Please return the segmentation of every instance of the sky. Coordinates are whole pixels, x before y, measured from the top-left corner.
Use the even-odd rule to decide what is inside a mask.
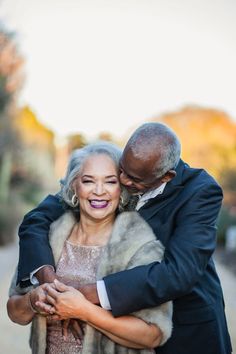
[[[0,0],[0,18],[10,30],[16,30],[19,47],[25,59],[25,82],[19,98],[21,104],[29,104],[42,123],[54,130],[59,137],[80,132],[90,137],[95,136],[102,131],[109,131],[116,137],[120,137],[133,127],[166,112],[178,110],[184,106],[191,104],[223,110],[236,120],[236,0],[39,0]]]

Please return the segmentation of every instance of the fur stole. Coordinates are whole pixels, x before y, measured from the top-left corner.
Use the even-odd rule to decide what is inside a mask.
[[[164,247],[156,238],[151,228],[137,212],[123,212],[116,219],[110,239],[105,249],[97,271],[97,279],[101,279],[106,275],[120,271],[162,260],[164,252]],[[87,324],[83,345],[82,354],[145,354],[153,352],[147,349],[140,350],[127,348],[115,343],[98,331]],[[163,333],[162,346],[171,335],[172,327],[172,302],[168,302],[154,308],[141,310],[132,314],[148,322],[157,324]],[[51,225],[49,237],[56,265],[59,261],[65,240],[68,238],[76,220],[71,212],[67,212]],[[46,349],[46,319],[41,316],[36,316],[32,322],[31,341],[32,354],[44,354]],[[10,294],[19,293],[13,283],[11,289]]]

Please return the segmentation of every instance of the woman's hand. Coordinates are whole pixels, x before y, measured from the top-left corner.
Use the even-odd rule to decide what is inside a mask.
[[[57,280],[54,280],[53,286],[50,284],[43,285],[46,292],[46,303],[52,306],[50,314],[55,314],[49,317],[54,320],[74,318],[79,318],[84,321],[86,321],[86,307],[89,303],[81,292],[70,286],[65,285]],[[43,305],[40,301],[35,304],[41,308],[41,309],[45,309],[45,301]]]
[[[65,341],[67,340],[68,334],[68,330],[70,330],[78,344],[81,344],[81,340],[83,339],[84,333],[83,322],[82,322],[78,319],[69,319],[65,320],[62,320],[62,334]]]

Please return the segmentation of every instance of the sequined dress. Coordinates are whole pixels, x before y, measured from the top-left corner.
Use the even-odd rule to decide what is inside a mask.
[[[100,258],[104,249],[104,246],[84,246],[73,244],[67,240],[64,245],[61,257],[58,263],[56,272],[60,280],[66,284],[76,288],[80,285],[96,282],[96,272]],[[77,354],[82,352],[82,345],[77,343],[71,331],[69,330],[68,336],[66,341],[63,339],[61,321],[51,321],[47,320],[47,347],[46,354]]]

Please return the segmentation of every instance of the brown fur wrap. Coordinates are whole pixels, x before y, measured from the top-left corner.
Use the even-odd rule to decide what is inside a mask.
[[[155,261],[161,261],[164,253],[164,248],[160,241],[157,240],[151,228],[141,217],[137,212],[124,212],[119,215],[115,222],[112,233],[99,265],[97,273],[97,279],[101,279],[106,275],[141,265],[148,264]],[[147,354],[153,352],[148,349],[144,349],[140,350],[127,348],[115,343],[98,331],[87,324],[83,345],[82,354]],[[141,310],[132,314],[148,322],[157,324],[163,332],[163,339],[161,345],[163,345],[171,335],[172,327],[172,303],[171,301],[154,308]],[[51,225],[49,238],[56,264],[59,260],[65,240],[68,238],[76,220],[71,212],[67,212]],[[46,319],[38,314],[32,321],[31,337],[30,341],[33,354],[45,354],[46,346]],[[15,275],[10,288],[9,295],[22,293],[22,289],[15,285],[16,279]]]

